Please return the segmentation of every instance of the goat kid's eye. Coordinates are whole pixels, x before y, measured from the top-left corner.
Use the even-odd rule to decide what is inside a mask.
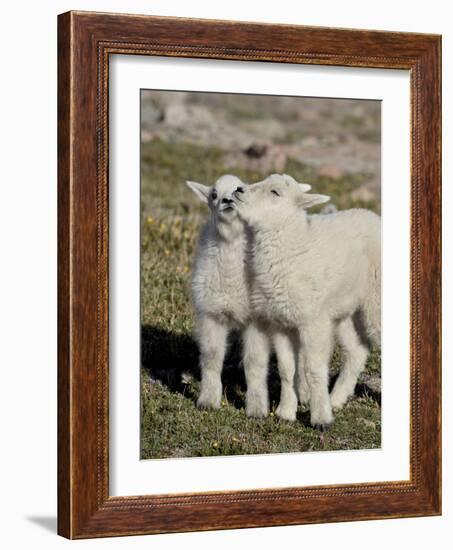
[[[278,197],[280,197],[280,195],[277,191],[273,190],[271,190],[271,193]]]
[[[218,196],[216,192],[214,191],[213,191],[211,196],[212,200],[216,200]]]

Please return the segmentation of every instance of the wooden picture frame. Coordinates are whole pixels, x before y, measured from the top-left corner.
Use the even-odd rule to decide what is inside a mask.
[[[58,533],[69,538],[81,538],[140,534],[436,515],[441,514],[441,238],[441,85],[440,80],[441,38],[435,35],[294,26],[80,12],[71,12],[58,16],[58,155],[58,253],[59,257],[58,366]],[[108,443],[109,439],[108,410],[109,362],[108,209],[108,116],[109,58],[110,54],[190,57],[410,70],[411,102],[411,303],[410,356],[411,419],[410,481],[169,495],[122,497],[109,497]]]

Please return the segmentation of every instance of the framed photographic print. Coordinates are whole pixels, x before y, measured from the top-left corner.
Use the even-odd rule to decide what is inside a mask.
[[[441,514],[440,241],[440,47],[440,37],[432,35],[78,12],[59,15],[59,183],[59,404],[58,531],[67,538],[78,538],[435,515]]]

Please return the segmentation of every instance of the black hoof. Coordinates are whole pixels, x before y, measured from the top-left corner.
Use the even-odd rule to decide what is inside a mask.
[[[327,431],[328,431],[329,427],[330,429],[331,423],[326,423],[322,424],[314,424],[313,428],[323,433]]]

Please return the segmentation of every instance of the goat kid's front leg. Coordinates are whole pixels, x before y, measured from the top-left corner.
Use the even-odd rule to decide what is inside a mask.
[[[272,339],[278,363],[278,370],[280,377],[281,385],[280,402],[276,410],[277,416],[283,419],[293,421],[296,419],[298,401],[295,389],[296,360],[295,351],[291,339],[288,335],[280,332],[277,332],[272,335]]]
[[[204,316],[199,319],[197,329],[197,334],[200,351],[201,383],[201,389],[197,404],[198,407],[204,409],[217,409],[221,406],[222,388],[221,375],[226,348],[226,343],[228,331],[228,327],[218,322],[214,319],[208,316]]]
[[[270,352],[269,339],[266,333],[254,324],[250,324],[244,331],[243,339],[244,341],[244,371],[247,385],[246,400],[246,415],[249,417],[256,417],[258,418],[267,416],[269,409],[268,384],[267,385],[268,371],[268,367]]]
[[[310,405],[311,425],[322,430],[328,427],[333,421],[333,417],[328,388],[328,377],[329,365],[332,353],[333,345],[333,329],[332,322],[328,319],[321,318],[310,322],[301,330],[301,344],[304,351],[305,361],[305,372],[310,390]]]

